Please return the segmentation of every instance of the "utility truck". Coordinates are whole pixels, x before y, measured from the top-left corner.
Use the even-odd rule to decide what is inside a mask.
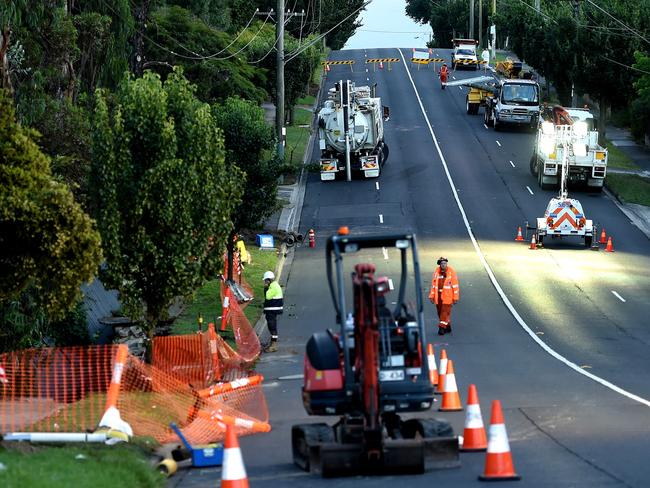
[[[585,108],[565,108],[556,106],[552,108],[545,107],[543,114],[545,120],[539,127],[533,154],[530,161],[530,169],[532,174],[537,177],[540,188],[545,189],[557,188],[560,183],[562,161],[565,156],[568,164],[567,180],[572,183],[585,185],[590,191],[602,192],[607,169],[608,157],[607,149],[601,146],[598,141],[597,121],[591,112]],[[569,145],[561,143],[571,137],[573,142]]]
[[[476,49],[479,42],[473,39],[462,39],[458,38],[456,39],[452,39],[453,47],[451,58],[451,65],[454,70],[460,66],[468,66],[473,69],[479,69],[480,65],[478,59]]]
[[[328,92],[328,96],[318,114],[319,147],[321,152],[320,165],[321,181],[335,180],[340,176],[346,176],[349,181],[353,174],[365,177],[378,177],[384,164],[388,157],[389,150],[384,138],[384,121],[389,119],[389,108],[382,106],[381,98],[375,95],[375,86],[356,86],[354,82],[340,80]]]

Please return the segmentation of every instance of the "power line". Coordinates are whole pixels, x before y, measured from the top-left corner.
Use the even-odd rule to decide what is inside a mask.
[[[599,6],[591,0],[587,0],[587,2],[621,25],[627,30],[628,30],[641,39],[650,45],[650,41],[646,38],[642,36],[639,32],[633,29],[615,17],[604,9]]]
[[[650,71],[648,71],[642,70],[633,66],[627,65],[618,61],[611,59],[604,55],[600,55],[602,58],[607,60],[608,61],[613,63],[624,67],[628,69],[646,74],[650,75]]]

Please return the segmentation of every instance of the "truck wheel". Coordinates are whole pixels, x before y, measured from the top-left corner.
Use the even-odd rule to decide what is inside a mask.
[[[484,122],[487,127],[489,127],[493,124],[491,124],[490,110],[486,105],[484,116]]]
[[[530,171],[533,176],[537,176],[538,172],[538,162],[537,155],[533,154],[530,159]]]
[[[585,236],[585,247],[589,248],[592,246],[593,236]]]

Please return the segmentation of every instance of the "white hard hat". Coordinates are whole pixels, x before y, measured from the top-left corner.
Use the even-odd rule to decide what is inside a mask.
[[[263,280],[268,280],[266,279],[273,281],[275,278],[275,276],[273,272],[271,271],[266,271],[263,276]]]

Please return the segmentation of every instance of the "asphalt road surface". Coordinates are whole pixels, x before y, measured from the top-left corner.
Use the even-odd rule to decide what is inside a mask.
[[[650,242],[604,194],[576,193],[588,216],[614,236],[615,253],[589,251],[580,241],[548,242],[546,248],[530,251],[527,244],[514,242],[517,227],[542,216],[552,192],[540,190],[528,168],[534,136],[524,131],[497,132],[484,126],[482,112],[474,117],[465,113],[466,88],[450,87],[442,91],[432,68],[410,65],[411,51],[382,49],[332,52],[331,59],[355,59],[353,74],[347,66],[332,66],[324,86],[328,88],[341,78],[376,85],[379,94],[392,113],[385,130],[391,156],[379,179],[320,183],[317,173],[309,175],[300,230],[316,229],[317,248],[297,247],[288,271],[285,314],[280,318],[280,352],[262,355],[258,370],[264,376],[273,432],[240,439],[251,486],[391,486],[397,482],[410,486],[478,486],[477,476],[483,471],[485,453],[462,453],[460,469],[431,471],[419,476],[361,477],[325,480],[302,472],[292,464],[290,438],[291,424],[335,419],[309,418],[302,407],[301,392],[304,344],[312,333],[335,325],[325,277],[324,243],[340,225],[348,225],[352,233],[415,232],[418,238],[423,286],[428,287],[437,256],[446,255],[460,276],[461,299],[452,314],[453,333],[440,342],[434,324],[435,309],[426,301],[427,336],[438,348],[445,347],[454,364],[463,404],[469,383],[476,384],[487,429],[492,399],[502,402],[515,469],[522,476],[521,487],[646,487],[650,482]],[[193,470],[171,482],[181,486],[216,486],[221,470]],[[450,420],[458,434],[462,433],[465,412],[440,414],[436,404],[428,415]],[[365,64],[365,58],[398,57],[401,61],[383,69]],[[453,72],[455,79],[476,76],[475,70]]]

